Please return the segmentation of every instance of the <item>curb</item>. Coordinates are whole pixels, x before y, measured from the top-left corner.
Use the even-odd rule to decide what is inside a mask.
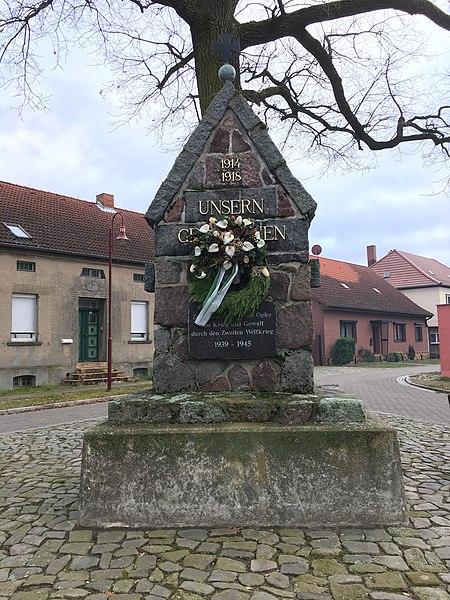
[[[130,394],[121,394],[112,396],[83,399],[74,401],[60,402],[49,404],[38,405],[25,407],[12,408],[0,410],[0,415],[17,414],[25,412],[34,412],[51,409],[60,408],[66,408],[83,405],[106,402],[124,397]]]
[[[435,388],[431,387],[411,381],[410,376],[406,376],[405,379],[406,383],[412,386],[434,392],[435,393],[448,394],[446,395],[450,394],[450,392],[448,392],[444,390],[439,390]]]

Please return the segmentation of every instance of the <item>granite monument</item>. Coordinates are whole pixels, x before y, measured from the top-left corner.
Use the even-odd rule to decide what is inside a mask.
[[[176,161],[168,176],[159,189],[145,216],[154,229],[155,241],[155,331],[154,388],[159,393],[196,390],[203,391],[250,390],[308,393],[313,392],[313,364],[311,355],[313,335],[310,295],[310,270],[308,254],[308,229],[317,204],[291,173],[284,159],[270,138],[266,127],[256,116],[231,81],[226,81]],[[196,308],[189,305],[187,286],[189,254],[193,251],[187,237],[209,217],[241,215],[255,220],[267,245],[271,284],[269,299],[254,318],[235,326],[241,330],[233,334],[232,327],[219,327],[216,318],[205,329],[197,328],[189,318]]]
[[[309,262],[308,229],[317,205],[290,171],[264,126],[228,77],[224,85],[197,126],[156,195],[146,215],[155,233],[155,265],[147,269],[147,290],[155,292],[155,350],[153,389],[110,402],[108,420],[87,432],[84,439],[79,524],[87,527],[150,527],[239,525],[252,526],[373,526],[402,523],[406,517],[399,450],[395,431],[384,423],[367,417],[359,400],[348,398],[327,398],[313,390],[311,284],[318,285],[317,264]],[[266,245],[271,282],[269,293],[254,314],[231,324],[215,314],[205,325],[195,325],[199,307],[189,299],[188,285],[192,248],[189,239],[207,219],[236,216],[253,219],[255,230]]]

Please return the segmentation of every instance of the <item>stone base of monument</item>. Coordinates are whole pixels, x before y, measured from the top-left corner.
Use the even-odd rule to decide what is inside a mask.
[[[252,401],[252,394],[236,394],[212,400],[198,395],[184,394],[162,399],[156,396],[151,401],[142,397],[111,404],[109,420],[88,431],[84,437],[79,525],[87,527],[117,527],[146,528],[242,525],[247,526],[299,526],[372,527],[404,523],[405,504],[399,450],[395,431],[381,420],[365,419],[359,400],[280,395]]]

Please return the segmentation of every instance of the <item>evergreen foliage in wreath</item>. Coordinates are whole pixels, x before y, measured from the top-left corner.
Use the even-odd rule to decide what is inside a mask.
[[[190,298],[203,306],[195,322],[202,327],[207,324],[213,313],[223,316],[226,323],[238,322],[254,314],[267,294],[270,284],[270,276],[267,266],[266,247],[258,229],[251,219],[246,219],[239,215],[216,218],[212,217],[193,234],[189,240],[194,247],[190,269],[189,288]]]

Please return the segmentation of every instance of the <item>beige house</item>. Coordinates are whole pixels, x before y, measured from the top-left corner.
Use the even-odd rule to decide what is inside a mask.
[[[431,356],[439,356],[439,334],[438,330],[437,305],[450,303],[450,267],[443,264],[433,259],[394,249],[377,262],[375,245],[367,248],[369,266],[379,275],[418,305],[434,315],[427,322],[428,327],[429,349]]]
[[[0,181],[0,272],[2,276],[0,291],[0,388],[58,383],[88,363],[94,363],[101,369],[106,370],[107,342],[108,243],[112,216],[116,212],[113,195],[100,194],[93,203]],[[153,295],[144,291],[144,264],[153,260],[153,239],[151,231],[141,213],[117,209],[123,215],[128,241],[115,241],[113,254],[112,311],[113,368],[127,376],[145,375],[151,368],[153,352],[152,330],[153,314]],[[114,239],[119,232],[120,218],[115,218]]]

